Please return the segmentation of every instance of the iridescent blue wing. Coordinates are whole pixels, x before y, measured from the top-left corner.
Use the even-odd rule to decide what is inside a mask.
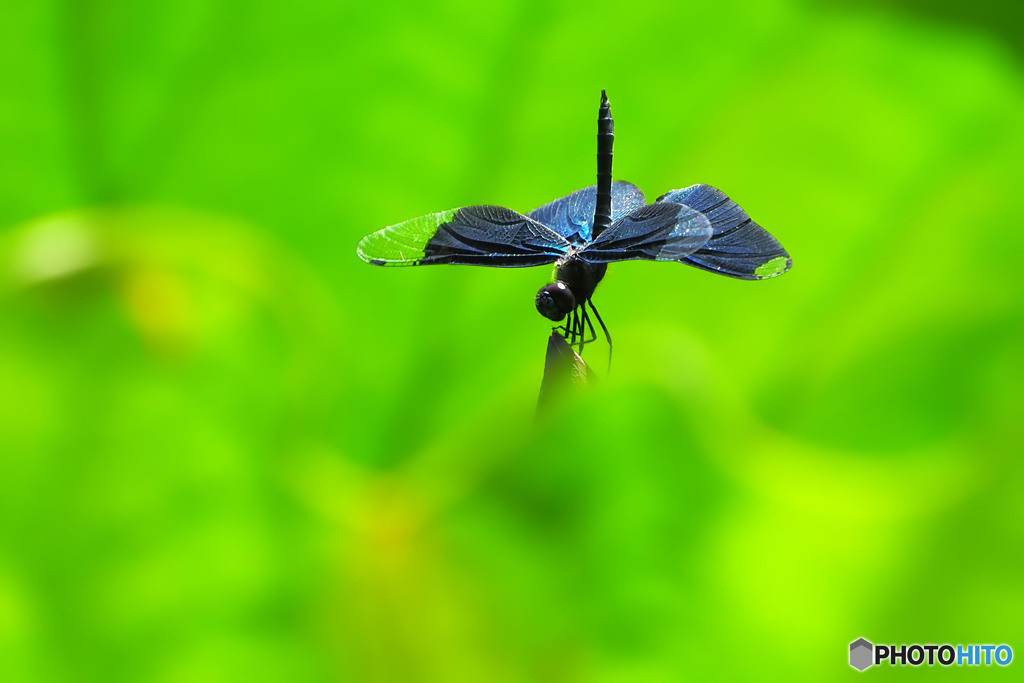
[[[596,238],[577,253],[578,257],[590,263],[602,263],[638,259],[662,261],[680,261],[706,244],[712,235],[713,230],[707,216],[685,205],[669,202],[662,202],[642,207],[616,221]]]
[[[574,192],[551,202],[528,213],[529,217],[546,225],[573,244],[578,246],[590,242],[596,206],[597,185],[594,185]],[[616,220],[644,206],[646,202],[644,194],[637,186],[625,181],[612,182],[612,221]]]
[[[432,264],[447,264],[518,267],[548,264],[565,255],[570,245],[566,239],[541,223],[509,209],[495,206],[471,206],[427,215],[385,228],[363,238],[356,249],[360,258],[374,265],[400,266]]]
[[[686,257],[683,262],[702,269],[736,278],[752,280],[775,277],[787,271],[793,265],[790,256],[778,241],[748,216],[746,212],[720,190],[705,184],[699,184],[683,189],[673,190],[658,198],[657,202],[670,202],[684,204],[704,214],[710,222],[714,232],[708,243]]]

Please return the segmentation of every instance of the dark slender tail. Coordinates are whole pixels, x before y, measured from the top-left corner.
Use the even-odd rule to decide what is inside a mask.
[[[602,89],[598,123],[597,180],[597,196],[592,237],[595,238],[611,225],[611,193],[614,126],[608,99],[604,90]]]

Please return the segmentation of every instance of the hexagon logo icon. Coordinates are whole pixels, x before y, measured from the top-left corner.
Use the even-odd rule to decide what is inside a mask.
[[[849,647],[849,665],[859,671],[863,671],[873,665],[873,644],[862,637],[851,643]]]

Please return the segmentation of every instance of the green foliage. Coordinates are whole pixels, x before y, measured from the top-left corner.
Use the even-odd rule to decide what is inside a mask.
[[[0,13],[0,348],[0,680],[642,681],[831,679],[846,671],[846,645],[857,637],[886,642],[1022,642],[1022,392],[1024,333],[1023,239],[1017,203],[1024,150],[1022,63],[993,26],[968,29],[928,16],[779,0],[766,3],[501,3],[386,6],[338,3],[14,3]],[[594,121],[600,88],[607,88],[616,118],[615,178],[634,181],[652,197],[702,181],[722,188],[789,249],[795,268],[771,282],[740,282],[664,262],[612,264],[595,298],[616,342],[612,373],[534,417],[550,325],[532,309],[547,269],[371,268],[355,256],[357,240],[379,228],[453,206],[490,203],[526,211],[594,181]],[[595,343],[584,356],[601,370],[607,348]]]

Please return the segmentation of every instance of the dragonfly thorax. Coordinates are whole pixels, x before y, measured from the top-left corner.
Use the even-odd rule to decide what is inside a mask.
[[[554,321],[560,321],[578,306],[583,304],[592,297],[597,285],[603,277],[607,268],[607,264],[592,264],[570,255],[556,263],[555,276],[557,282],[544,286],[538,293],[535,301],[538,311],[546,317]]]
[[[596,264],[585,261],[573,255],[559,260],[556,264],[555,276],[557,281],[564,283],[574,294],[577,304],[581,305],[592,297],[596,287],[603,277],[607,269],[607,264],[602,263]]]

